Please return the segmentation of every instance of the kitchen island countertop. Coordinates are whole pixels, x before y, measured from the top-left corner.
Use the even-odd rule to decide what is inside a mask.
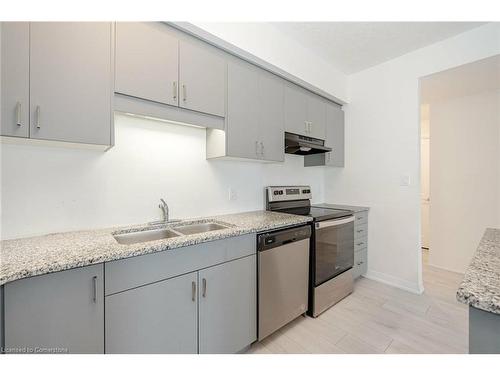
[[[466,271],[464,278],[457,292],[457,297],[458,301],[465,303],[475,308],[496,314],[500,314],[500,229],[487,228],[481,240],[477,250],[469,266]]]

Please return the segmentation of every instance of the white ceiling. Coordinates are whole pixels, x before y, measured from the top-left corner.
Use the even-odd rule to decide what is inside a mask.
[[[500,90],[500,55],[497,55],[467,64],[422,78],[420,84],[421,104],[430,104],[454,98],[472,95],[487,91]]]
[[[484,24],[477,22],[273,22],[272,25],[305,47],[329,62],[333,67],[346,74],[352,74],[405,54],[412,51],[440,41]]]

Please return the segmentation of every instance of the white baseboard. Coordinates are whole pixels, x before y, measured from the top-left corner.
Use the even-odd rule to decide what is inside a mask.
[[[464,275],[462,274],[466,273],[462,270],[458,270],[441,266],[439,265],[431,264],[429,261],[428,265],[434,268],[440,269],[449,272],[451,272],[455,273]]]
[[[422,285],[418,285],[418,283],[412,283],[406,280],[402,279],[383,273],[371,270],[368,270],[364,276],[365,278],[380,282],[415,294],[421,294],[425,291]]]

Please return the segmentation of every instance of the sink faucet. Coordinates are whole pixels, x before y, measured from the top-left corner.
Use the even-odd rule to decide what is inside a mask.
[[[168,205],[162,197],[160,200],[159,208],[162,210],[163,216],[163,220],[164,222],[168,222],[169,220],[169,209]]]

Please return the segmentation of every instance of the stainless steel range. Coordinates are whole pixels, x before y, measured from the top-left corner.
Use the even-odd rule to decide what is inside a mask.
[[[309,276],[309,301],[308,314],[315,317],[323,312],[351,293],[353,289],[352,269],[354,262],[354,216],[352,211],[335,209],[311,205],[312,194],[310,186],[271,186],[266,188],[266,210],[308,216],[312,217],[309,265],[310,269]]]

